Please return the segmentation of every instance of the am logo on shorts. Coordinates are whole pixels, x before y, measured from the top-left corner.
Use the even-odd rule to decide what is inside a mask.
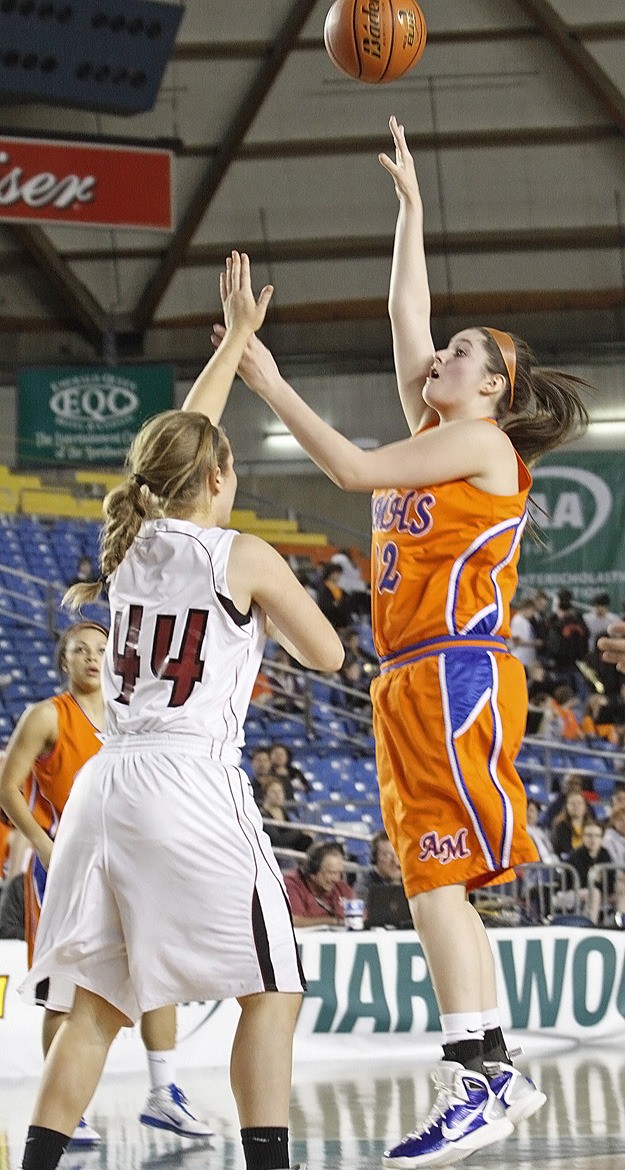
[[[419,861],[424,862],[432,859],[437,860],[442,864],[446,864],[452,861],[469,857],[471,852],[467,845],[467,838],[468,832],[467,828],[460,828],[454,836],[448,835],[440,837],[436,831],[424,833],[420,839],[421,852],[419,856]]]

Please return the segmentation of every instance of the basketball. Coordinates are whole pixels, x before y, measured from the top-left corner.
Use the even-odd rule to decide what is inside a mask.
[[[367,83],[388,83],[405,75],[420,58],[426,43],[427,31],[423,14],[415,0],[335,0],[326,17],[324,28],[324,40],[327,51],[334,64],[351,78]]]

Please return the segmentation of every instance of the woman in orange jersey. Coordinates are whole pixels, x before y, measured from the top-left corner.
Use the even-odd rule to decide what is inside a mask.
[[[493,960],[484,926],[467,899],[467,890],[511,877],[514,867],[538,856],[526,831],[526,797],[513,763],[524,733],[527,698],[523,667],[508,651],[510,604],[517,584],[517,561],[531,479],[526,465],[578,432],[587,420],[577,379],[557,371],[539,370],[526,344],[497,329],[468,327],[435,353],[430,330],[430,298],[424,252],[422,207],[414,166],[401,125],[390,119],[397,158],[379,157],[393,178],[400,205],[394,249],[389,302],[398,386],[412,437],[376,450],[361,450],[316,416],[281,376],[270,353],[253,337],[238,369],[246,384],[268,403],[320,468],[342,489],[373,492],[372,612],[381,673],[372,686],[378,772],[385,827],[401,862],[403,879],[439,1003],[445,1056],[437,1077],[440,1093],[435,1110],[423,1127],[386,1152],[385,1165],[405,1169],[456,1162],[511,1131],[512,1123],[541,1107],[545,1096],[512,1067],[500,1027]],[[219,344],[224,331],[216,326],[212,342]]]
[[[0,805],[33,846],[33,854],[25,878],[25,921],[29,967],[32,961],[35,938],[56,831],[78,770],[100,749],[104,724],[104,706],[100,682],[100,669],[108,632],[93,622],[80,622],[67,629],[59,641],[57,656],[58,669],[67,679],[67,691],[33,705],[23,714],[8,745],[0,779]],[[152,1089],[140,1118],[144,1124],[165,1128],[187,1137],[208,1137],[212,1131],[190,1114],[184,1096],[175,1084],[173,1063],[176,1023],[175,1005],[144,1013],[141,1023],[142,1038],[146,1047]],[[62,979],[51,979],[38,986],[36,1002],[45,1007],[42,1040],[45,1055],[73,1002],[74,985]],[[101,1136],[82,1119],[73,1136],[73,1144],[87,1146],[98,1144]]]

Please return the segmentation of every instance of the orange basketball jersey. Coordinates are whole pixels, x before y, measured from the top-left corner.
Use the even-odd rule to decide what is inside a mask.
[[[99,749],[102,742],[100,734],[71,694],[66,692],[51,698],[57,710],[59,730],[56,745],[48,754],[37,759],[25,787],[25,796],[34,817],[51,838],[55,837],[60,818],[70,793],[77,772]],[[46,873],[37,855],[33,854],[25,878],[25,924],[29,966],[32,961],[34,943],[46,881]]]
[[[85,762],[99,750],[102,742],[100,734],[85,714],[73,696],[68,691],[50,698],[57,710],[59,730],[56,744],[52,751],[36,760],[24,791],[31,812],[39,824],[53,837],[70,792],[75,775]]]
[[[526,503],[531,481],[530,473],[519,458],[519,492],[512,496],[495,496],[461,481],[418,489],[386,489],[373,493],[372,610],[374,641],[382,664],[409,660],[412,646],[446,636],[509,636],[510,604],[516,588],[519,546],[526,519]]]
[[[441,885],[463,884],[470,889],[497,879],[510,879],[513,867],[536,858],[536,850],[526,832],[526,797],[514,764],[525,726],[527,691],[523,667],[508,651],[510,604],[516,588],[519,546],[526,519],[526,501],[532,477],[519,459],[519,491],[511,496],[494,496],[459,480],[426,489],[377,490],[373,498],[372,612],[374,637],[382,671],[372,685],[378,778],[384,823],[400,859],[405,890],[409,897]]]

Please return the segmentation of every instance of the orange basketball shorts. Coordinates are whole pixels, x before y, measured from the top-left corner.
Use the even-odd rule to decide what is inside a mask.
[[[537,860],[537,852],[526,830],[526,794],[513,764],[526,727],[527,691],[523,666],[511,654],[471,644],[470,639],[452,639],[463,645],[423,654],[414,661],[386,670],[372,685],[377,764],[383,821],[399,858],[407,897],[450,884],[464,884],[469,890],[494,881],[512,880],[514,866]]]

